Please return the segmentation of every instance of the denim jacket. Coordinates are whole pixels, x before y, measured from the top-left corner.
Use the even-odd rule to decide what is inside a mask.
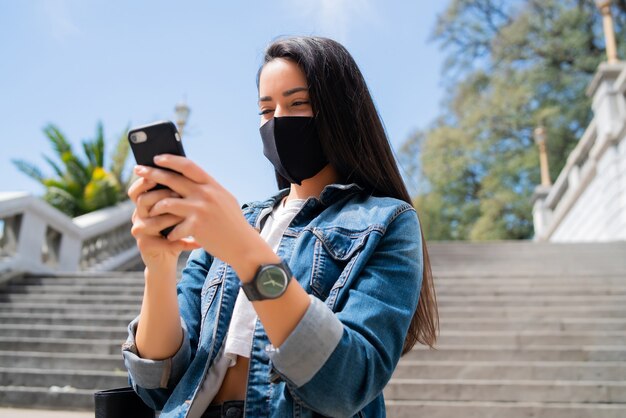
[[[417,306],[422,280],[423,259],[420,226],[416,212],[412,206],[399,199],[372,196],[356,183],[327,185],[318,197],[309,197],[286,230],[276,254],[289,265],[295,278],[308,293],[312,302],[300,322],[279,348],[272,347],[259,319],[255,325],[246,393],[245,417],[385,417],[385,406],[382,392],[398,362],[409,325]],[[145,402],[156,410],[162,410],[160,418],[186,417],[191,404],[225,338],[241,282],[231,266],[199,248],[190,254],[177,287],[178,299],[184,336],[182,345],[172,358],[157,361],[139,358],[135,344],[137,317],[129,325],[129,336],[122,349],[130,383]],[[267,200],[245,203],[241,210],[249,223],[260,232],[262,218],[290,191],[286,187]]]

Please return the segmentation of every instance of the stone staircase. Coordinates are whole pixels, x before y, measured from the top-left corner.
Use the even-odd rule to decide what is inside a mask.
[[[489,244],[433,243],[429,245],[433,266],[440,316],[440,337],[435,351],[420,345],[403,357],[385,392],[389,417],[505,417],[509,418],[526,417],[626,417],[626,243],[596,244],[544,244],[525,242],[494,242]],[[119,348],[126,336],[125,325],[138,313],[143,287],[143,274],[136,272],[14,278],[0,292],[0,405],[66,409],[91,409],[94,390],[127,385],[127,380]]]
[[[93,409],[93,392],[98,389],[128,386],[127,377],[120,351],[122,342],[127,338],[125,329],[130,319],[138,314],[143,290],[143,274],[135,272],[116,273],[80,275],[57,277],[27,277],[13,280],[4,286],[0,299],[0,405],[5,406],[64,409]]]
[[[482,244],[432,243],[429,247],[432,260],[440,317],[440,336],[435,351],[420,345],[403,357],[385,391],[389,417],[469,418],[500,417],[512,418],[525,417],[576,418],[581,417],[626,418],[626,243],[596,244],[547,244],[512,242]]]

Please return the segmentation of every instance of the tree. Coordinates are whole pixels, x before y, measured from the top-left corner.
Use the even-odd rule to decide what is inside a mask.
[[[73,217],[106,207],[111,206],[127,198],[126,192],[132,176],[125,174],[125,166],[129,151],[129,145],[124,132],[119,139],[113,153],[109,170],[104,169],[105,140],[102,123],[98,123],[95,138],[90,141],[86,140],[81,143],[85,158],[79,157],[73,150],[71,145],[63,134],[55,125],[50,124],[43,128],[43,132],[49,140],[56,155],[58,161],[44,155],[43,157],[54,172],[54,176],[45,176],[40,168],[33,164],[23,160],[12,160],[19,170],[40,183],[46,188],[43,198],[50,204],[68,215]]]
[[[431,127],[410,137],[401,149],[402,159],[420,160],[409,166],[413,176],[424,176],[428,183],[415,198],[415,204],[423,219],[428,219],[425,231],[428,239],[463,239],[476,240],[529,238],[533,235],[531,197],[539,178],[538,156],[532,133],[539,123],[546,125],[551,178],[555,179],[592,117],[589,98],[584,93],[599,63],[605,59],[600,13],[592,0],[452,0],[449,6],[438,18],[432,37],[448,52],[444,74],[447,90],[442,113]],[[613,7],[618,40],[626,27],[626,0],[617,0]],[[623,57],[626,44],[617,45]]]

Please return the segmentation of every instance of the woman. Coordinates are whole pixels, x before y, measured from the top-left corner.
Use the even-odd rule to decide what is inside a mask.
[[[295,37],[275,41],[266,50],[264,61],[257,75],[263,153],[274,164],[279,191],[266,200],[247,203],[240,207],[236,199],[207,173],[186,158],[168,155],[155,158],[156,165],[176,172],[146,167],[135,167],[139,178],[127,192],[136,205],[132,230],[145,264],[145,291],[140,315],[129,325],[129,337],[122,350],[132,385],[139,395],[163,417],[308,417],[384,417],[385,409],[382,392],[400,358],[418,341],[433,347],[436,337],[437,309],[427,253],[418,218],[399,173],[388,140],[361,73],[347,50],[335,41],[317,37]],[[176,265],[180,252],[193,250],[177,284]],[[170,225],[177,225],[165,240],[158,232]],[[149,191],[157,182],[168,186],[172,190]]]

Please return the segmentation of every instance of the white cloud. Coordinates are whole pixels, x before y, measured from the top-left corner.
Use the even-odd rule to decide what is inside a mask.
[[[53,37],[58,41],[62,41],[69,37],[80,33],[79,29],[72,19],[70,11],[70,4],[69,0],[45,0],[42,2],[44,15],[48,21],[50,30]]]
[[[308,20],[312,19],[319,34],[325,36],[329,36],[341,42],[347,41],[349,31],[352,26],[367,24],[374,24],[378,25],[380,22],[371,0],[314,0],[302,1],[286,0],[285,2],[295,15],[304,20]]]

